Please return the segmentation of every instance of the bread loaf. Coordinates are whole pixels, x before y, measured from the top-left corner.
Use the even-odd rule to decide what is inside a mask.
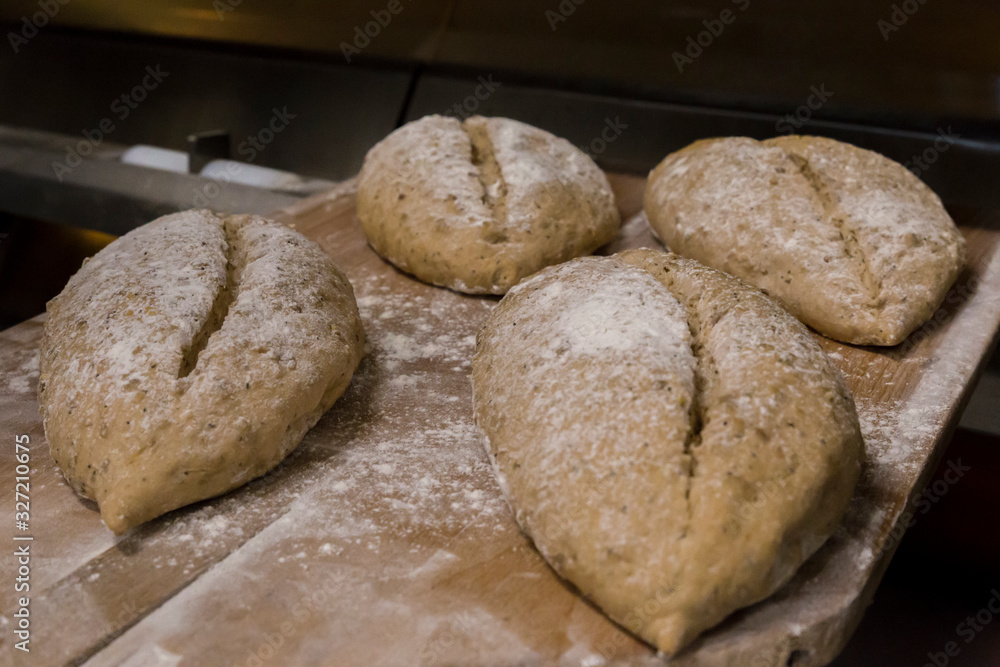
[[[787,136],[761,142],[740,137],[702,140],[666,157],[651,173],[645,195],[645,211],[652,229],[670,250],[741,278],[761,288],[780,301],[793,315],[826,336],[851,344],[896,345],[935,313],[964,264],[964,240],[936,195],[904,167],[876,153],[821,137]]]
[[[478,334],[473,370],[475,418],[516,519],[551,566],[618,623],[669,655],[735,610],[765,598],[781,586],[834,530],[847,506],[858,477],[863,446],[854,404],[841,376],[804,327],[765,295],[732,277],[671,254],[641,249],[606,258],[581,258],[541,272],[508,292]]]
[[[224,493],[276,467],[344,391],[362,355],[364,337],[351,285],[316,244],[282,225],[253,216],[221,217],[206,211],[189,211],[162,217],[119,238],[88,261],[49,305],[40,351],[39,401],[51,453],[67,481],[79,494],[97,501],[105,524],[116,534],[183,505]]]
[[[461,121],[451,117],[429,116],[399,128],[368,152],[358,182],[358,216],[371,246],[390,263],[424,281],[463,292],[502,294],[522,278],[544,267],[589,253],[613,239],[621,222],[607,178],[589,157],[566,141],[541,130],[510,119],[474,117]]]

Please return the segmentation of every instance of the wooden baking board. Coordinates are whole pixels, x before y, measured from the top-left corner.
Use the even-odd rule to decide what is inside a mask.
[[[426,286],[394,270],[367,248],[355,218],[352,183],[278,213],[279,218],[321,244],[349,276],[356,290],[370,346],[348,392],[307,436],[293,455],[271,474],[221,498],[176,511],[117,540],[101,523],[93,504],[75,497],[49,459],[35,397],[41,316],[0,333],[0,432],[2,436],[2,522],[9,537],[14,535],[14,435],[31,437],[31,654],[11,650],[14,562],[8,547],[0,563],[0,607],[5,613],[0,661],[6,664],[181,665],[523,665],[660,664],[652,649],[620,629],[552,573],[518,529],[504,503],[472,424],[469,373],[476,329],[497,301]],[[849,347],[821,339],[855,394],[867,442],[867,458],[858,492],[838,533],[771,599],[734,615],[673,660],[672,665],[813,665],[831,661],[857,624],[898,542],[901,515],[933,471],[1000,323],[1000,213],[955,209],[954,214],[969,242],[970,264],[936,318],[903,347],[887,349]],[[612,177],[627,224],[613,249],[655,245],[639,212],[643,178]]]

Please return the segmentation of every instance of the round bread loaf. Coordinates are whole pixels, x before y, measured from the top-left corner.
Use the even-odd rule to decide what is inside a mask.
[[[368,152],[358,180],[357,213],[369,242],[380,255],[399,268],[429,283],[468,293],[502,294],[524,277],[544,267],[589,253],[613,239],[621,224],[608,179],[587,155],[566,141],[534,127],[510,119],[474,117],[461,121],[451,117],[429,116],[400,127]]]
[[[896,345],[934,314],[964,264],[964,239],[935,194],[903,166],[876,153],[822,137],[787,136],[760,142],[745,137],[702,140],[666,157],[651,173],[645,194],[645,211],[652,229],[670,250],[741,278],[761,288],[780,301],[796,317],[826,336],[852,344]]]
[[[117,534],[168,511],[233,489],[277,466],[344,391],[362,355],[364,336],[351,285],[319,246],[283,225],[253,216],[221,217],[207,211],[189,211],[162,217],[119,238],[88,261],[49,305],[40,350],[39,403],[52,456],[70,485],[80,494],[97,502],[106,525]]]
[[[640,249],[605,258],[584,258],[542,271],[507,293],[478,334],[473,370],[475,418],[517,521],[557,573],[569,580],[618,623],[669,655],[735,610],[765,598],[781,586],[833,532],[849,502],[859,474],[863,445],[853,401],[840,374],[803,325],[763,294],[732,277],[672,254]]]

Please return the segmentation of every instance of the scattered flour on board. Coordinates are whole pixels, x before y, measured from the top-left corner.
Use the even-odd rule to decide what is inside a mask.
[[[125,662],[120,663],[119,667],[175,667],[180,664],[183,656],[169,651],[158,645],[154,644],[148,644],[143,646],[140,650],[131,655]]]
[[[926,445],[938,430],[936,418],[940,416],[940,409],[904,404],[899,401],[876,402],[858,399],[856,405],[865,445],[867,459],[872,465],[912,468],[922,465],[923,456],[917,448]]]
[[[39,358],[37,349],[31,348],[17,348],[15,353],[22,358],[14,371],[6,376],[6,391],[12,394],[26,394],[32,392],[39,376]]]

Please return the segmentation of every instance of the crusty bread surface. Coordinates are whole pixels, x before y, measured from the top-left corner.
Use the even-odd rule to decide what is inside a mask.
[[[771,595],[833,533],[852,495],[859,473],[863,445],[853,401],[841,375],[805,328],[764,294],[732,277],[669,253],[640,249],[605,258],[582,258],[544,270],[508,292],[478,334],[473,370],[475,418],[505,494],[520,524],[552,567],[619,624],[670,655],[730,613]]]
[[[589,157],[567,141],[515,120],[474,116],[463,121],[445,116],[428,116],[399,128],[370,150],[359,177],[357,213],[369,243],[383,258],[422,281],[468,293],[503,294],[521,279],[546,266],[590,253],[613,238],[621,224],[611,188],[605,176]]]
[[[272,469],[287,455],[346,388],[363,352],[364,336],[350,283],[316,244],[285,226],[254,216],[219,216],[207,211],[188,211],[163,217],[122,236],[85,263],[60,294],[49,303],[40,352],[39,402],[51,453],[67,481],[79,494],[97,501],[105,524],[116,534],[179,507],[226,492]]]
[[[701,140],[668,156],[651,172],[644,198],[644,210],[655,235],[671,250],[738,277],[767,291],[803,322],[830,338],[853,344],[896,345],[934,314],[965,263],[964,239],[936,195],[905,167],[879,154],[827,138],[788,136],[762,141],[739,137]]]

